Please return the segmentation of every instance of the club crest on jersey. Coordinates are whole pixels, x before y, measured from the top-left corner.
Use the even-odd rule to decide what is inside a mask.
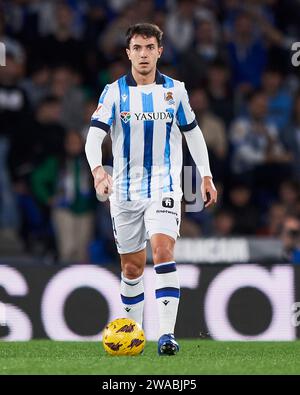
[[[172,92],[169,91],[165,93],[164,96],[165,101],[167,101],[169,105],[175,104],[175,102],[173,96],[173,92]]]
[[[124,123],[126,123],[130,121],[131,116],[130,112],[124,111],[120,113],[121,118]]]

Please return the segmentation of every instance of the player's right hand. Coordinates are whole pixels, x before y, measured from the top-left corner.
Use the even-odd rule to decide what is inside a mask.
[[[111,176],[104,170],[102,166],[99,166],[92,171],[92,172],[94,179],[94,185],[97,195],[101,196],[108,196],[112,193],[113,181]]]

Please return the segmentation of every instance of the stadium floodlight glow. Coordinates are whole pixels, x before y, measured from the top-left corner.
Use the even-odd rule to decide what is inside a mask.
[[[107,322],[122,316],[121,303],[116,297],[119,293],[119,279],[113,274],[107,270],[90,265],[79,265],[63,269],[52,278],[47,285],[44,292],[41,305],[41,310],[42,318],[45,330],[49,338],[57,340],[101,340],[101,335],[103,328],[99,328],[99,332],[92,336],[81,336],[74,332],[67,326],[64,314],[64,306],[68,297],[76,288],[87,287],[93,288],[99,292],[107,301],[109,308],[109,314]]]
[[[25,313],[19,308],[8,303],[2,303],[2,314],[5,313],[5,323],[9,330],[9,334],[1,338],[2,340],[17,341],[21,341],[30,340],[32,337],[32,325],[29,319]],[[2,286],[10,296],[26,296],[28,293],[28,287],[26,282],[21,273],[15,269],[11,267],[5,266],[0,266],[0,286]]]
[[[294,340],[296,337],[295,330],[291,324],[290,315],[290,311],[294,296],[293,293],[293,268],[280,265],[275,266],[270,270],[254,265],[237,265],[224,270],[216,276],[209,286],[206,296],[205,303],[205,314],[207,326],[212,337],[218,340]],[[271,321],[268,327],[264,332],[254,336],[245,336],[234,329],[228,317],[227,310],[228,304],[233,293],[237,290],[246,287],[253,287],[258,289],[264,293],[271,303],[273,313]]]

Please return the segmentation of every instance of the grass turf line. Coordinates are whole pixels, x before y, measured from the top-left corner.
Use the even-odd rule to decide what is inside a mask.
[[[300,350],[300,341],[288,342],[227,342],[207,340],[181,340],[180,344],[180,352],[175,356],[158,357],[156,342],[147,342],[144,354],[136,357],[111,357],[105,353],[101,342],[65,342],[46,340],[34,340],[27,342],[10,342],[0,341],[0,374],[99,374],[116,375],[120,374],[131,375],[144,374],[148,375],[161,374],[201,374],[300,374],[299,354]]]

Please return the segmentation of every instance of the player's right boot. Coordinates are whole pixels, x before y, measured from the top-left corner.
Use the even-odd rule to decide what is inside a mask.
[[[174,334],[164,334],[159,338],[158,343],[158,354],[161,355],[175,355],[179,350],[179,346],[175,339]]]

